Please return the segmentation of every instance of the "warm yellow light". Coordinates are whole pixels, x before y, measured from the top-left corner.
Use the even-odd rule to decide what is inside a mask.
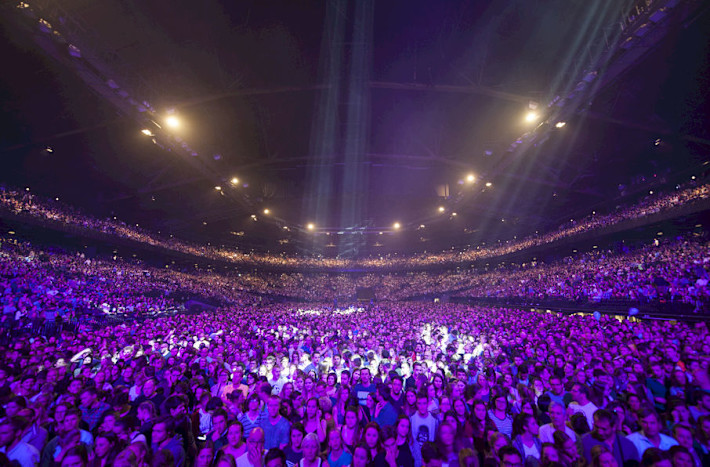
[[[492,183],[490,182],[488,182],[484,185],[487,187],[491,187],[492,185]]]
[[[438,211],[443,213],[445,211],[445,207],[444,206],[440,206],[438,209]]]
[[[454,212],[452,214],[453,217],[457,216],[457,214],[458,213]]]
[[[176,116],[170,115],[172,116],[168,116],[165,120],[166,125],[172,128],[178,128],[180,125],[180,121]]]
[[[471,183],[475,181],[475,176],[472,174],[468,174],[466,178],[467,182]]]
[[[315,225],[312,223],[308,223],[307,225],[307,229],[309,230],[313,230],[315,229]]]
[[[230,183],[234,185],[235,185],[239,183],[239,179],[237,177],[233,177],[232,179],[231,177]]]
[[[564,127],[566,124],[566,122],[560,121],[561,122],[557,122],[555,126],[559,129]]]
[[[221,191],[222,189],[222,187],[220,186],[216,186],[213,188],[217,191]]]
[[[396,229],[400,229],[401,225],[399,222],[396,222],[393,224],[393,228]]]
[[[263,210],[263,213],[266,215],[270,214],[270,210],[267,208]]]
[[[154,136],[152,132],[148,129],[147,128],[142,130],[141,129],[141,133],[147,136]]]
[[[531,111],[526,114],[525,119],[526,122],[531,123],[536,122],[534,121],[538,120],[539,116],[536,112]]]

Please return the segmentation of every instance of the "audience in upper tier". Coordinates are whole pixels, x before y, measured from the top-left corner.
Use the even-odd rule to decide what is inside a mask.
[[[13,190],[0,186],[0,208],[18,214],[30,215],[48,221],[144,243],[192,255],[244,265],[261,265],[296,268],[332,268],[359,267],[375,269],[448,264],[453,264],[501,256],[588,232],[599,230],[630,220],[642,218],[681,207],[710,197],[710,183],[702,184],[694,180],[687,185],[679,186],[672,192],[649,195],[636,204],[618,208],[607,214],[594,213],[582,219],[570,221],[554,231],[494,245],[483,244],[463,250],[457,250],[403,257],[389,255],[352,261],[340,258],[306,257],[253,253],[221,248],[213,246],[192,244],[140,228],[137,224],[132,226],[113,218],[102,220],[87,216],[72,207],[55,200],[44,200],[28,191]]]
[[[228,276],[152,269],[136,263],[94,260],[54,251],[40,251],[22,242],[4,241],[0,253],[0,297],[5,343],[0,349],[0,464],[11,462],[24,466],[172,466],[347,466],[392,467],[506,465],[707,465],[710,461],[710,335],[706,325],[658,321],[638,322],[510,309],[384,301],[364,308],[266,302],[236,288]],[[659,248],[652,266],[653,249],[628,255],[630,259],[668,274],[687,270],[697,257],[703,270],[704,245],[682,242]],[[32,321],[62,314],[77,317],[97,307],[127,318],[121,323],[94,327],[80,320],[78,326],[28,326]],[[180,290],[212,297],[224,305],[214,312],[195,314],[164,311],[181,307],[174,294]],[[618,263],[610,263],[610,270],[633,271]],[[583,258],[599,266],[602,254]]]

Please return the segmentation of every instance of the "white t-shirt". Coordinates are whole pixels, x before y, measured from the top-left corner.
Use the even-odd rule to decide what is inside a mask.
[[[595,404],[590,401],[584,405],[580,405],[575,402],[569,404],[568,408],[572,409],[573,413],[583,413],[587,419],[590,431],[593,427],[593,414],[598,408]]]

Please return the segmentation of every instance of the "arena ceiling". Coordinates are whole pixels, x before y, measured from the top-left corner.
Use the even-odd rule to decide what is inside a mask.
[[[682,182],[708,159],[708,38],[710,15],[704,2],[671,0],[640,10],[642,2],[561,0],[398,1],[162,1],[46,1],[4,3],[1,16],[2,38],[0,182],[62,200],[100,217],[116,216],[130,223],[195,241],[278,251],[350,256],[439,249],[530,234],[623,202],[662,184]],[[170,129],[165,120],[171,112],[181,123]],[[530,123],[523,118],[532,110],[541,118]]]

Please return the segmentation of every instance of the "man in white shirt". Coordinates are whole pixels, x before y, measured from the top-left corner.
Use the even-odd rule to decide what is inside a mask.
[[[639,419],[642,429],[641,431],[633,433],[627,436],[627,440],[631,441],[636,447],[638,452],[639,457],[643,457],[643,453],[649,448],[654,447],[659,449],[665,451],[678,444],[676,440],[668,436],[661,433],[662,423],[661,419],[657,412],[653,410],[647,409],[640,412]]]
[[[236,459],[236,463],[237,467],[263,467],[264,444],[265,438],[263,428],[257,427],[252,430],[247,439],[247,448],[246,452]]]
[[[572,428],[566,425],[567,418],[564,405],[554,401],[550,405],[548,411],[551,421],[551,423],[540,426],[539,433],[539,437],[542,443],[554,443],[553,435],[555,431],[563,431],[573,440],[577,440],[577,435]]]
[[[0,424],[0,452],[4,453],[10,461],[14,461],[22,467],[33,467],[39,464],[40,458],[39,451],[31,445],[21,440],[23,430],[27,422],[23,417],[17,416],[4,419]]]

